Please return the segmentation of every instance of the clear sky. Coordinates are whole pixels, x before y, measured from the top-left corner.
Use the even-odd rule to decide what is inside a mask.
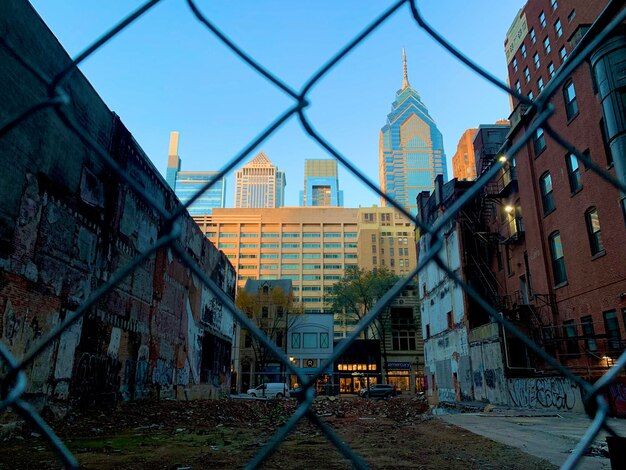
[[[110,109],[116,112],[157,167],[165,175],[170,130],[179,131],[182,171],[218,170],[292,103],[291,99],[237,58],[193,16],[184,0],[164,0],[84,62],[81,68]],[[376,184],[378,180],[378,138],[396,92],[402,85],[401,48],[406,50],[410,84],[420,95],[443,135],[450,178],[452,174],[450,160],[465,129],[509,117],[509,97],[467,69],[430,38],[414,21],[406,4],[312,89],[307,114],[318,131]],[[391,1],[353,0],[281,1],[267,0],[197,1],[201,9],[217,26],[246,51],[297,91],[327,60],[390,5]],[[417,2],[427,21],[452,43],[502,80],[507,77],[503,42],[514,17],[525,2],[521,0],[431,0]],[[70,55],[74,56],[143,2],[128,0],[30,0]],[[286,205],[297,205],[299,192],[303,187],[304,158],[327,158],[327,153],[307,136],[297,120],[293,118],[252,154],[262,150],[286,175]],[[340,183],[346,208],[377,204],[378,198],[344,170],[340,169]],[[228,176],[227,206],[232,207],[234,198],[234,176]]]

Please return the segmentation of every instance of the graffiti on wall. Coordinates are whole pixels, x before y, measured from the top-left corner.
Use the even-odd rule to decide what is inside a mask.
[[[611,384],[608,390],[608,399],[611,415],[622,418],[626,418],[626,379],[622,378],[618,378],[615,382]]]
[[[508,384],[510,400],[513,406],[527,408],[554,409],[564,411],[572,411],[577,405],[581,407],[580,392],[577,385],[564,378],[556,377],[550,377],[548,378],[511,379]]]
[[[83,352],[77,364],[72,382],[72,395],[77,398],[79,402],[83,404],[104,403],[113,404],[116,400],[120,382],[120,364],[118,360],[108,355],[96,355]]]

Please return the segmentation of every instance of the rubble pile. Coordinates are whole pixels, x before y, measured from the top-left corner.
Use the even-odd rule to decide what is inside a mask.
[[[242,426],[271,428],[283,425],[294,412],[298,404],[294,399],[270,400],[237,400],[227,399],[206,401],[144,401],[119,403],[114,409],[94,409],[84,410],[76,409],[69,413],[62,419],[55,419],[51,413],[44,416],[54,429],[62,435],[73,435],[88,434],[103,435],[119,429],[158,430],[197,429],[218,426]],[[424,419],[429,407],[426,403],[416,398],[394,398],[386,400],[329,397],[323,396],[315,399],[312,409],[318,416],[353,419],[387,418],[400,423],[409,423]]]

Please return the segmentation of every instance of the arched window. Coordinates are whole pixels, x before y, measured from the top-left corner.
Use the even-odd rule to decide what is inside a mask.
[[[549,240],[551,259],[555,285],[559,285],[566,282],[567,280],[564,258],[562,243],[560,234],[557,230],[549,236]]]

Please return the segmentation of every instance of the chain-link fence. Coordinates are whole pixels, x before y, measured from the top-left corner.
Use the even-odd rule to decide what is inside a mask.
[[[333,429],[312,411],[313,389],[309,386],[342,355],[348,347],[429,262],[434,262],[498,323],[521,341],[533,352],[565,377],[580,387],[591,423],[586,433],[565,463],[563,468],[572,468],[579,462],[585,451],[603,427],[612,435],[617,436],[607,423],[608,405],[601,392],[616,378],[626,363],[626,353],[622,353],[611,368],[592,385],[558,362],[511,323],[504,318],[439,257],[444,228],[469,201],[478,196],[483,189],[529,141],[537,129],[542,128],[557,143],[614,187],[626,194],[626,185],[613,177],[551,128],[549,120],[555,111],[550,102],[576,68],[589,59],[591,54],[622,24],[626,16],[622,1],[611,1],[587,32],[539,96],[534,100],[507,86],[464,55],[430,26],[420,12],[418,0],[398,0],[319,69],[298,92],[243,51],[203,14],[193,0],[187,0],[188,6],[199,21],[238,57],[293,100],[293,104],[220,170],[219,174],[182,207],[170,213],[164,206],[151,198],[132,176],[126,173],[101,145],[65,111],[72,99],[61,87],[74,69],[111,39],[154,7],[160,0],[151,0],[114,27],[82,52],[65,68],[50,78],[36,66],[20,56],[8,42],[0,38],[0,45],[47,88],[49,95],[2,123],[0,129],[0,140],[36,113],[50,108],[73,135],[93,151],[112,172],[134,191],[135,195],[166,220],[169,230],[145,251],[112,276],[106,284],[94,291],[82,305],[66,318],[56,330],[31,347],[19,361],[13,356],[6,345],[0,342],[0,355],[7,371],[0,383],[0,410],[11,408],[39,429],[52,444],[67,467],[76,468],[78,462],[29,402],[22,398],[27,380],[25,369],[33,364],[35,359],[93,307],[104,296],[136,269],[151,255],[164,248],[170,248],[221,302],[241,326],[259,338],[275,357],[280,359],[291,374],[296,375],[306,392],[306,397],[288,421],[246,466],[256,468],[271,455],[302,418],[306,418],[318,427],[343,455],[359,468],[366,468],[368,464],[343,442]],[[432,241],[429,252],[420,254],[419,263],[415,270],[386,293],[356,326],[347,339],[338,343],[332,355],[317,370],[313,377],[306,377],[289,361],[284,352],[269,340],[198,265],[181,244],[181,230],[177,222],[190,204],[243,161],[255,148],[291,119],[297,119],[310,137],[365,185],[414,222],[422,234],[430,234]],[[407,13],[405,6],[417,24],[450,54],[488,81],[526,105],[535,116],[525,134],[497,161],[431,226],[425,226],[387,195],[317,131],[307,116],[308,97],[312,88],[340,62],[393,15]]]

